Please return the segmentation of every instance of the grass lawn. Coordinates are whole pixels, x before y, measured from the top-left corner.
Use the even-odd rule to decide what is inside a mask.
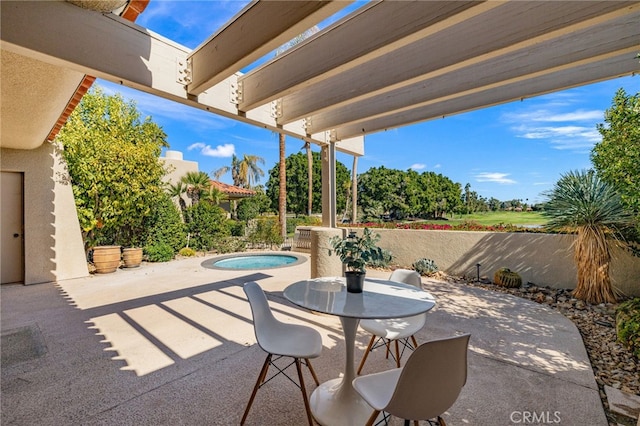
[[[453,218],[448,216],[448,221],[444,222],[452,225],[464,222],[465,221],[473,221],[483,225],[509,224],[522,226],[523,225],[544,225],[548,220],[539,212],[524,212],[502,211],[498,211],[496,212],[487,212],[464,215],[455,215]],[[444,221],[436,221],[432,223],[442,224]]]

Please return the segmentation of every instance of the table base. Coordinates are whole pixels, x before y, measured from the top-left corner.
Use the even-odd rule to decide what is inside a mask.
[[[313,392],[310,399],[310,404],[313,415],[317,422],[325,426],[363,426],[374,411],[360,396],[353,388],[351,383],[345,383],[342,378],[336,378],[323,383],[317,388]]]

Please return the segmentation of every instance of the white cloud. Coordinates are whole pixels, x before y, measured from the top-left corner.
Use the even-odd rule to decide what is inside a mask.
[[[412,165],[408,168],[415,170],[421,170],[426,168],[426,165],[421,163],[416,163]]]
[[[437,169],[442,167],[442,166],[441,164],[437,164],[432,167],[435,169]]]
[[[205,145],[204,143],[199,142],[190,145],[187,149],[190,151],[193,150],[200,150],[200,153],[205,156],[216,157],[222,157],[220,158],[230,157],[235,154],[235,147],[233,144],[229,144],[219,145],[213,148],[209,145]]]
[[[503,119],[509,122],[525,122],[529,121],[536,122],[570,122],[581,121],[596,122],[603,119],[604,114],[603,111],[597,110],[592,110],[588,111],[584,110],[579,110],[568,112],[554,112],[547,109],[539,109],[537,110],[519,113],[511,113],[503,115]]]
[[[590,151],[594,145],[600,141],[601,137],[596,128],[596,124],[603,120],[604,113],[599,110],[572,109],[573,103],[578,101],[568,98],[564,98],[566,103],[562,104],[549,100],[544,106],[529,110],[514,113],[504,114],[501,119],[509,123],[513,123],[511,130],[520,138],[535,140],[546,140],[554,149],[563,150],[568,150],[581,153]]]
[[[590,150],[594,144],[600,141],[601,137],[597,129],[583,126],[574,126],[570,125],[553,127],[554,126],[531,127],[524,125],[514,128],[520,137],[527,139],[539,139],[548,140],[555,149],[563,150],[586,151]]]
[[[490,182],[502,184],[513,184],[518,183],[514,180],[506,177],[510,175],[506,173],[490,172],[484,172],[476,175],[475,177],[477,182]]]

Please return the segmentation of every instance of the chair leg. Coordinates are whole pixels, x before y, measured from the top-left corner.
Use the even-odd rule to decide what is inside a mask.
[[[295,358],[295,362],[297,371],[298,372],[299,382],[302,394],[307,415],[309,426],[313,426],[313,418],[311,412],[310,406],[305,386],[301,366],[301,362],[299,358]]]
[[[305,361],[308,368],[317,386],[319,386],[319,381],[313,368],[308,358],[305,358]]]
[[[242,426],[245,422],[247,417],[255,397],[260,386],[265,379],[272,356],[272,354],[268,354],[266,358],[253,390],[250,398],[244,413],[241,422]]]
[[[418,345],[417,341],[414,335],[411,336],[411,337],[413,345],[414,345],[414,349],[417,349]]]
[[[375,339],[375,335],[372,335],[372,336],[359,366],[357,371],[357,375],[360,375],[362,369],[364,365],[370,351],[374,343]]]
[[[374,411],[367,421],[367,422],[365,426],[372,426],[380,413],[380,411],[378,410],[374,410]]]
[[[393,342],[395,342],[395,344],[396,360],[397,368],[400,368],[401,364],[400,363],[400,358],[399,343],[397,339]]]
[[[390,351],[390,346],[391,340],[387,339],[384,339],[386,346],[386,354],[385,359],[388,359]]]
[[[446,423],[442,417],[438,416],[437,419],[439,426],[446,426]]]

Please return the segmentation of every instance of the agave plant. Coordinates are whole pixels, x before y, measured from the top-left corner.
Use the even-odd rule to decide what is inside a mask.
[[[573,293],[575,297],[591,303],[616,302],[617,296],[610,279],[611,243],[619,240],[620,230],[632,224],[632,216],[624,209],[621,198],[614,188],[599,178],[593,170],[587,171],[571,171],[561,177],[552,190],[544,194],[549,198],[544,213],[549,219],[546,227],[551,230],[568,230],[577,231],[577,236],[573,246],[577,272],[577,284]]]

